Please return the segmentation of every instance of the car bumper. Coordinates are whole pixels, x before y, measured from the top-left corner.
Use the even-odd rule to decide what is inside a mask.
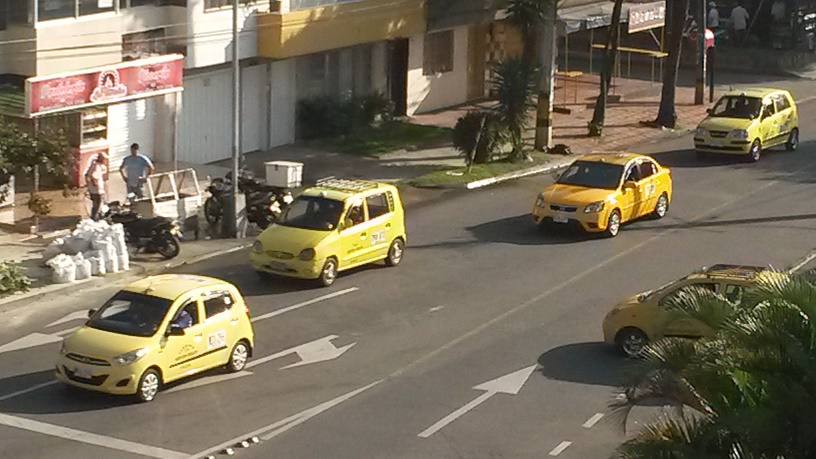
[[[130,395],[136,393],[139,379],[145,368],[141,365],[115,366],[101,366],[83,365],[65,358],[60,358],[56,364],[55,373],[57,379],[65,384],[89,390],[111,394],[122,395]],[[88,378],[79,376],[77,370],[92,375]]]
[[[254,251],[250,253],[250,262],[253,268],[257,271],[269,273],[288,277],[308,279],[315,279],[320,276],[325,259],[318,260],[304,261],[296,258],[287,260],[282,260],[274,258],[263,253],[258,253]]]
[[[557,226],[571,227],[589,232],[601,232],[606,230],[607,217],[605,212],[595,212],[591,213],[577,212],[556,212],[546,207],[535,206],[532,213],[533,222],[538,225],[547,224],[551,224]]]
[[[748,154],[750,150],[750,142],[746,140],[732,141],[726,141],[720,144],[715,144],[697,139],[695,139],[694,142],[696,150],[701,152],[727,154]]]

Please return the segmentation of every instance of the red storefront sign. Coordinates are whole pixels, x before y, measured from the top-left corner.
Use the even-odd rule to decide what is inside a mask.
[[[26,111],[28,116],[36,116],[92,106],[109,104],[181,91],[183,87],[183,55],[168,55],[152,58],[142,59],[82,72],[42,77],[34,77],[26,80]]]

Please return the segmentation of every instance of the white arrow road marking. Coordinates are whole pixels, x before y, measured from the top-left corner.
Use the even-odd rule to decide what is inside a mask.
[[[464,406],[450,414],[419,434],[417,435],[422,438],[427,438],[458,418],[490,398],[497,393],[517,394],[535,369],[537,364],[473,387],[473,389],[486,391],[486,392]]]
[[[53,335],[60,336],[66,335],[71,333],[75,331],[81,327],[76,326],[78,327],[74,327],[53,333]]]
[[[218,375],[217,376],[203,377],[194,381],[182,384],[162,392],[164,393],[171,393],[193,388],[199,387],[230,380],[254,374],[245,370],[240,372]]]
[[[358,290],[357,286],[329,294],[300,303],[291,306],[254,317],[250,320],[253,322],[259,321],[273,317],[322,301],[344,295]]]
[[[330,341],[339,337],[336,335],[331,335],[323,338],[282,351],[266,357],[251,361],[246,366],[247,369],[279,358],[290,354],[295,353],[301,358],[301,362],[286,366],[280,369],[285,369],[319,362],[337,358],[357,343],[353,343],[338,349]]]
[[[383,380],[380,380],[360,388],[329,401],[308,409],[289,417],[248,433],[236,437],[206,450],[190,456],[190,458],[197,458],[204,457],[222,450],[226,447],[231,446],[245,439],[255,436],[259,436],[263,434],[262,439],[269,440],[282,433],[296,426],[301,424],[323,412],[379,384]]]
[[[21,390],[8,394],[0,396],[0,402],[14,398],[39,389],[53,385],[59,382],[55,380],[46,382]]]
[[[74,441],[144,456],[166,459],[187,458],[188,454],[119,439],[64,427],[0,413],[0,424],[12,427]]]
[[[603,413],[596,413],[591,417],[582,425],[583,427],[588,429],[593,427],[604,415]]]
[[[47,325],[46,327],[51,327],[62,324],[68,322],[78,320],[88,320],[88,313],[87,309],[82,311],[77,311],[69,314],[62,318]]]
[[[0,354],[4,353],[42,345],[62,341],[62,338],[58,336],[47,334],[33,333],[6,344],[0,347]]]
[[[563,441],[551,451],[549,452],[549,456],[557,456],[569,447],[572,443],[573,442],[567,441]]]

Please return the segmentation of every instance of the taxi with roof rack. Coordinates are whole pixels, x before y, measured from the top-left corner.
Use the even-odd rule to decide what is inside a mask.
[[[797,150],[799,143],[799,123],[797,106],[791,93],[787,90],[770,88],[745,88],[730,91],[723,95],[714,106],[707,111],[708,115],[697,127],[694,134],[694,144],[699,158],[711,153],[743,155],[747,161],[755,162],[759,160],[763,150],[782,145],[789,151]]]
[[[562,172],[556,174],[556,181],[543,189],[536,199],[532,214],[534,223],[545,229],[557,226],[571,226],[595,233],[603,233],[610,237],[616,236],[622,224],[649,215],[659,218],[666,216],[672,197],[672,179],[669,169],[659,164],[654,158],[634,153],[594,153],[580,156]]]
[[[403,206],[399,191],[394,185],[365,180],[328,178],[317,182],[315,186],[306,189],[294,199],[280,219],[261,233],[254,242],[250,254],[251,265],[262,276],[272,275],[316,280],[324,286],[332,285],[340,272],[367,264],[382,261],[388,266],[396,266],[401,262],[407,241]]]
[[[604,342],[615,346],[628,356],[636,356],[648,342],[667,337],[696,338],[713,335],[713,330],[703,323],[669,307],[673,299],[688,293],[692,289],[707,289],[734,303],[740,303],[746,288],[751,287],[760,276],[774,275],[775,271],[760,266],[720,264],[704,267],[682,278],[655,289],[639,293],[624,300],[610,310],[603,321]]]
[[[229,282],[207,276],[180,274],[166,274],[142,279],[123,288],[99,308],[89,310],[89,320],[62,342],[56,364],[56,378],[63,383],[85,389],[113,394],[135,394],[139,401],[150,402],[164,384],[221,366],[232,372],[242,371],[253,351],[254,335],[248,308],[239,290]]]

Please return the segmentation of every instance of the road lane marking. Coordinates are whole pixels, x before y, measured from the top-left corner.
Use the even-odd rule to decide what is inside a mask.
[[[264,434],[261,438],[263,440],[269,440],[282,433],[343,402],[379,384],[383,380],[378,380],[368,385],[306,410],[256,430],[233,438],[213,447],[198,453],[189,456],[189,458],[200,458],[216,453],[245,439]]]
[[[816,250],[814,251],[813,251],[808,255],[800,262],[788,270],[788,272],[792,274],[797,272],[798,271],[812,260],[816,259]]]
[[[600,419],[604,417],[604,413],[596,413],[591,417],[582,425],[583,427],[588,429],[593,427]]]
[[[157,447],[150,446],[106,436],[64,427],[0,413],[0,424],[16,428],[74,441],[144,456],[165,459],[178,459],[187,458],[188,454]]]
[[[1,346],[0,347],[0,354],[42,345],[62,341],[62,338],[51,334],[33,333]]]
[[[284,350],[260,359],[250,361],[246,366],[247,369],[293,353],[297,354],[301,361],[284,367],[280,369],[286,369],[310,364],[334,359],[339,357],[357,343],[353,343],[339,348],[335,347],[331,341],[339,337],[336,335],[330,335],[323,338]]]
[[[47,325],[46,324],[46,328],[77,320],[88,320],[88,310],[80,310],[82,311],[77,311],[69,314],[60,319],[53,322]]]
[[[53,333],[53,335],[60,336],[66,335],[71,333],[79,329],[80,327],[78,326],[76,327],[74,327],[60,331]]]
[[[193,381],[184,383],[166,390],[162,391],[162,393],[171,393],[180,391],[204,386],[212,384],[252,375],[252,372],[242,371],[241,372],[224,374],[220,375],[203,377]]]
[[[46,387],[59,383],[55,380],[46,382],[21,390],[8,394],[0,396],[0,402],[14,398],[40,389]]]
[[[341,296],[359,290],[357,287],[353,287],[322,296],[278,310],[257,316],[251,319],[253,323],[257,321],[273,317],[322,301]]]
[[[559,445],[549,452],[549,456],[558,456],[572,444],[572,442],[568,441],[562,441]]]

